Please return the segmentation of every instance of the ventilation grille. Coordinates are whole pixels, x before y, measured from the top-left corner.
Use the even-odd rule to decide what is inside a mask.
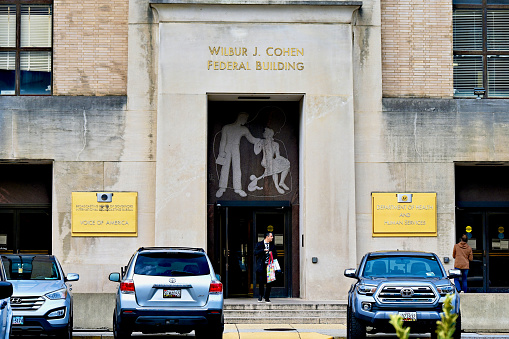
[[[14,310],[37,310],[42,306],[45,301],[45,299],[41,297],[18,297],[15,296],[11,297],[11,308]]]
[[[386,286],[388,285],[382,287],[381,291],[378,293],[377,298],[380,303],[385,304],[403,304],[401,303],[410,304],[432,304],[437,300],[437,296],[434,290],[429,286]]]

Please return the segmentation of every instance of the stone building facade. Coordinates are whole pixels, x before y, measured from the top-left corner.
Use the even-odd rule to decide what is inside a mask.
[[[345,268],[355,267],[366,251],[391,249],[435,251],[443,260],[452,255],[452,246],[467,224],[475,228],[476,252],[484,246],[503,259],[505,251],[502,239],[494,248],[492,228],[503,226],[507,206],[505,196],[509,188],[503,171],[509,160],[507,148],[507,99],[454,98],[453,49],[453,3],[443,0],[418,2],[385,0],[341,1],[118,0],[89,3],[53,1],[52,96],[0,96],[0,172],[4,173],[0,186],[7,188],[0,202],[4,210],[42,209],[51,216],[45,227],[29,226],[32,234],[52,234],[40,250],[56,254],[67,272],[80,273],[80,281],[73,284],[82,312],[111,297],[117,286],[108,281],[108,273],[120,270],[139,246],[189,246],[206,248],[224,282],[229,297],[254,295],[251,248],[265,230],[274,230],[279,253],[287,270],[275,293],[279,296],[318,300],[344,300],[351,282],[342,276]],[[73,236],[72,195],[81,192],[137,192],[137,236],[95,236]],[[373,192],[436,193],[436,235],[373,237]],[[105,306],[96,319],[74,320],[78,327],[101,327],[110,316],[111,309]],[[14,223],[10,235],[23,239],[23,226]],[[481,292],[494,287],[482,282],[472,286]],[[224,135],[238,137],[237,141],[220,145]],[[276,147],[279,153],[271,166],[266,160]],[[242,112],[248,113],[247,121],[237,123]],[[475,260],[488,262],[490,258],[479,256]]]

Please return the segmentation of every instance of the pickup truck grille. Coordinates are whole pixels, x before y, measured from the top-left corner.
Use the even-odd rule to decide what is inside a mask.
[[[42,297],[36,297],[38,296],[30,297],[20,297],[15,296],[11,297],[11,306],[12,310],[36,310],[40,308],[45,301],[46,300]]]
[[[380,303],[385,304],[400,304],[404,303],[409,304],[432,304],[437,300],[437,296],[431,286],[396,286],[384,285],[380,290],[376,297]]]

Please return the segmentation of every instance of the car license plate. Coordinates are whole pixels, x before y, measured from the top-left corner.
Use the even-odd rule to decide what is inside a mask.
[[[403,319],[403,321],[416,321],[417,319],[417,317],[416,312],[400,312],[398,313]]]
[[[163,298],[181,298],[181,290],[179,289],[164,289],[163,292]]]
[[[15,325],[23,325],[24,323],[24,317],[22,316],[14,316],[12,319],[12,324]]]

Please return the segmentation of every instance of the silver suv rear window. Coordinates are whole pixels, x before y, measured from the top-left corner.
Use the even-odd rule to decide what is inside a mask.
[[[139,275],[162,276],[191,276],[206,275],[210,274],[210,271],[207,259],[203,253],[184,253],[180,252],[174,253],[163,252],[165,253],[155,252],[157,253],[141,253],[138,255],[134,269],[134,273]]]

